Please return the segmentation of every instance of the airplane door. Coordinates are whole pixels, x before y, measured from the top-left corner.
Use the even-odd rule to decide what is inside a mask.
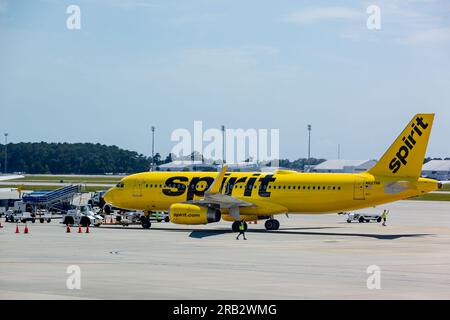
[[[141,197],[142,195],[142,181],[138,180],[135,180],[133,188],[133,191],[132,196],[135,197]]]
[[[365,200],[365,182],[364,178],[360,177],[356,177],[355,179],[354,186],[354,200]]]

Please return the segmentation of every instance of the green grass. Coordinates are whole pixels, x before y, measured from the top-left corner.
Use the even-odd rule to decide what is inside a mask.
[[[411,198],[407,199],[410,200],[416,200],[435,201],[450,201],[450,192],[449,194],[435,193],[429,193],[424,195]]]
[[[24,190],[30,191],[47,190],[53,190],[61,188],[63,186],[48,186],[42,185],[44,186],[24,186]],[[82,187],[81,191],[92,192],[101,190],[105,190],[109,189],[107,187],[103,187],[87,186],[82,186]],[[0,188],[16,188],[19,186],[15,185],[1,185]]]
[[[25,175],[25,177],[21,179],[10,180],[12,181],[19,182],[60,182],[61,180],[66,183],[108,183],[115,184],[122,178],[118,177],[98,176],[99,177],[93,176],[63,176],[53,175],[49,176],[35,175]]]
[[[441,191],[450,191],[450,184],[444,184],[442,188],[442,189],[439,190]]]

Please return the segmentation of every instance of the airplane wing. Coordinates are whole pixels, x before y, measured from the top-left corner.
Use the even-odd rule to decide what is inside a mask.
[[[203,199],[186,201],[186,203],[201,205],[205,205],[206,206],[212,204],[218,205],[222,208],[233,208],[249,206],[254,206],[254,204],[246,201],[244,201],[232,196],[223,194],[221,192],[221,185],[226,172],[228,168],[227,166],[224,166],[208,189],[206,191]]]
[[[24,176],[20,175],[0,175],[0,181],[2,181],[18,179],[24,178]]]
[[[240,214],[245,215],[249,214],[254,216],[257,211],[257,215],[270,215],[282,213],[286,213],[288,209],[283,206],[277,204],[254,199],[250,202],[230,195],[222,194],[221,192],[223,179],[227,170],[226,165],[224,167],[213,182],[207,191],[206,191],[203,199],[193,200],[187,201],[186,203],[196,204],[202,206],[217,205],[223,209],[228,209],[228,214],[233,217],[236,221],[240,221]],[[245,209],[247,207],[255,207],[251,210],[252,213]]]
[[[220,206],[222,208],[243,207],[254,206],[255,204],[245,201],[239,199],[235,197],[223,194],[218,193],[216,194],[205,194],[205,197],[203,199],[186,201],[188,202],[185,203],[190,203],[194,204],[203,205],[215,204]]]

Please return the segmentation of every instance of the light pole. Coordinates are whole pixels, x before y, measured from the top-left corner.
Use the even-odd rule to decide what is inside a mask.
[[[340,160],[340,144],[338,144],[338,160]]]
[[[310,155],[311,139],[311,131],[312,127],[309,123],[307,127],[308,133],[308,158],[307,162],[308,166],[308,173],[310,170]]]
[[[223,142],[222,149],[222,169],[225,163],[225,126],[223,125],[221,126],[222,136],[222,144]]]
[[[4,133],[5,139],[5,157],[4,161],[5,165],[4,171],[6,172],[4,172],[6,175],[7,171],[7,141],[8,133]]]
[[[154,138],[155,130],[155,126],[151,126],[152,138],[152,158],[151,171],[154,171]]]

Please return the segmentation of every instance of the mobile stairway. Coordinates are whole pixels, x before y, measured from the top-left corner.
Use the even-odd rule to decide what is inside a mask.
[[[74,196],[81,191],[81,185],[69,185],[55,190],[43,191],[34,191],[28,194],[23,195],[22,200],[24,203],[32,207],[34,212],[38,209],[54,210],[61,211],[69,204],[70,204]]]

